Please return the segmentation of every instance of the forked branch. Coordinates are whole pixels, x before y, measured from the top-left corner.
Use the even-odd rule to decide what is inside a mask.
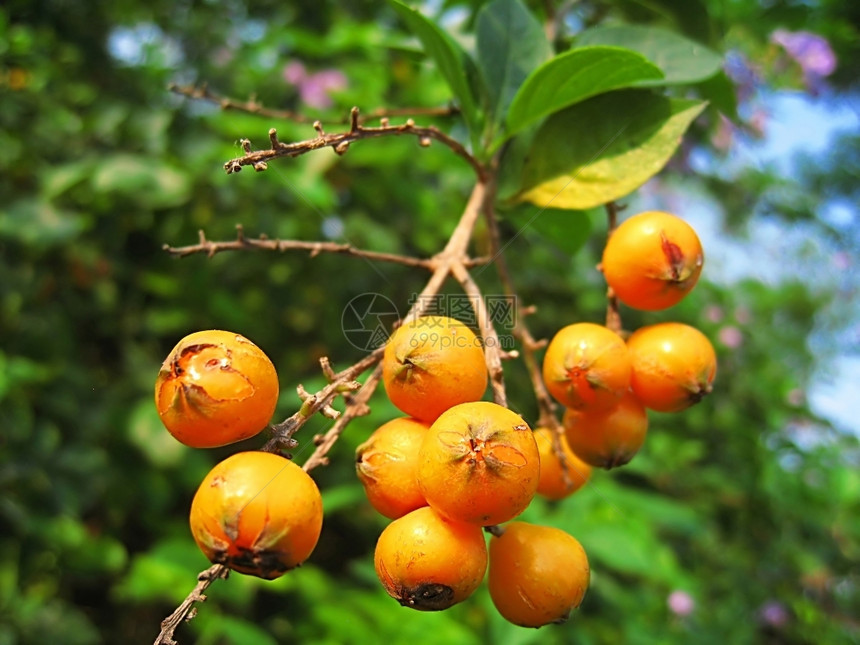
[[[427,147],[434,140],[441,142],[469,163],[482,183],[487,180],[487,172],[483,165],[461,144],[434,126],[417,126],[411,118],[401,125],[390,125],[387,119],[382,119],[380,126],[367,127],[360,123],[358,107],[353,107],[350,113],[350,127],[348,131],[332,134],[325,133],[321,121],[316,121],[313,125],[318,134],[314,139],[291,143],[282,143],[277,136],[277,131],[273,128],[269,130],[270,148],[253,151],[250,141],[245,139],[241,142],[245,155],[230,160],[223,165],[228,174],[240,171],[245,166],[251,166],[258,171],[266,170],[270,161],[283,157],[295,157],[330,146],[339,155],[345,154],[353,142],[374,138],[393,136],[415,136],[420,146]]]
[[[325,253],[349,255],[375,261],[387,262],[432,270],[435,265],[432,259],[360,249],[350,244],[326,241],[310,241],[271,239],[264,235],[254,238],[246,238],[242,224],[236,226],[237,232],[236,240],[214,241],[208,239],[202,230],[198,231],[198,244],[176,247],[165,244],[162,249],[174,257],[185,257],[190,255],[203,254],[210,258],[219,253],[227,251],[254,250],[262,250],[278,252],[305,251],[312,257]],[[465,258],[462,263],[467,267],[483,265],[490,261],[489,257]]]

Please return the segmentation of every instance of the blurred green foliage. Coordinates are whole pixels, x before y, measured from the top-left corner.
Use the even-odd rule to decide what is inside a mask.
[[[359,143],[341,159],[328,152],[272,163],[268,172],[225,176],[221,165],[240,153],[240,137],[264,147],[268,127],[277,126],[282,141],[313,137],[312,128],[234,112],[167,93],[168,82],[207,82],[214,90],[242,99],[252,95],[269,107],[298,109],[330,123],[350,108],[440,106],[452,100],[442,76],[421,54],[391,8],[376,2],[107,1],[9,0],[0,9],[0,615],[0,644],[149,642],[207,564],[189,536],[186,511],[198,482],[216,460],[260,441],[209,451],[187,450],[163,431],[152,404],[152,387],[160,362],[179,338],[194,330],[219,327],[244,333],[265,349],[279,370],[283,390],[278,419],[296,410],[295,384],[314,390],[322,381],[316,360],[324,354],[343,367],[362,357],[340,330],[344,303],[364,292],[382,292],[404,310],[425,277],[410,270],[344,257],[246,253],[172,260],[160,247],[195,243],[200,228],[213,240],[233,238],[238,223],[251,235],[315,240],[342,226],[343,238],[360,247],[426,256],[438,251],[456,221],[471,182],[468,166],[442,146],[421,149],[405,138]],[[398,607],[379,587],[372,566],[373,545],[385,522],[368,507],[353,471],[353,450],[375,427],[398,414],[379,392],[370,416],[355,421],[331,454],[332,465],[313,472],[324,493],[326,520],[320,544],[308,564],[273,583],[236,575],[214,585],[198,616],[176,634],[182,642],[214,643],[617,643],[828,643],[860,641],[860,480],[858,443],[813,416],[802,397],[818,364],[807,339],[832,294],[799,282],[768,285],[746,280],[729,289],[706,281],[682,305],[661,315],[623,311],[626,328],[670,318],[695,324],[716,341],[721,367],[714,395],[682,415],[654,415],[644,451],[621,472],[596,473],[592,484],[566,502],[532,504],[523,519],[560,526],[581,540],[594,570],[591,590],[573,621],[537,631],[512,627],[495,614],[486,590],[444,614],[422,614]],[[828,37],[844,63],[834,81],[845,86],[858,65],[856,2],[772,3],[763,14],[758,2],[616,2],[582,2],[570,22],[583,28],[617,19],[675,31],[720,51],[741,45],[750,57],[771,55],[767,36],[775,26],[814,29]],[[539,338],[574,320],[600,320],[604,305],[602,280],[594,268],[606,229],[602,212],[548,212],[506,251],[523,302],[539,306],[529,323]],[[333,107],[310,111],[282,74],[289,61],[300,61],[311,71],[338,69],[349,83],[332,94]],[[734,185],[677,166],[664,173],[675,181],[712,189],[735,213],[744,213],[776,176]],[[513,407],[532,419],[536,413],[524,367],[513,361],[505,367]],[[840,164],[831,175],[807,171],[808,198],[853,190]],[[711,107],[690,134],[690,145],[707,149],[718,118]],[[719,107],[732,104],[729,80],[719,76],[698,92]],[[521,206],[503,213],[503,233],[510,240],[534,212]],[[471,25],[480,2],[448,2],[436,6]],[[301,430],[298,461],[327,422],[316,417]],[[666,599],[680,590],[696,602],[692,613],[673,612]],[[464,126],[449,118],[437,124],[466,141]],[[488,294],[500,288],[488,270],[477,277]],[[728,326],[739,332],[740,344],[719,342]],[[839,147],[839,155],[856,158],[856,138]],[[547,20],[544,3],[533,3],[538,19]],[[561,29],[556,46],[570,44]]]

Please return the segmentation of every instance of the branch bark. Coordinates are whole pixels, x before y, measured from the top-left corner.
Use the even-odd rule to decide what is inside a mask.
[[[193,85],[180,85],[172,83],[168,85],[168,90],[176,94],[196,100],[202,100],[217,104],[224,111],[230,110],[239,111],[279,120],[292,121],[298,123],[313,123],[315,119],[291,110],[279,110],[265,107],[254,98],[244,101],[237,100],[216,93],[210,90],[207,84]],[[453,106],[444,107],[425,107],[390,109],[380,108],[372,111],[361,117],[361,122],[393,117],[412,116],[450,117],[459,114],[459,109]],[[349,119],[341,119],[339,123],[349,123]]]
[[[252,250],[263,250],[279,252],[296,251],[307,251],[312,258],[322,253],[341,254],[364,258],[373,261],[379,261],[432,270],[434,266],[431,259],[359,249],[351,244],[326,241],[274,240],[262,235],[257,238],[246,238],[242,224],[236,226],[237,235],[235,240],[221,241],[208,240],[203,230],[198,231],[198,244],[176,247],[165,244],[162,249],[171,255],[180,258],[203,253],[210,258],[219,253],[227,251]],[[484,265],[490,261],[489,257],[465,258],[462,265],[469,267]]]
[[[487,172],[484,166],[461,144],[434,126],[417,126],[411,118],[401,125],[390,125],[386,119],[382,119],[382,124],[373,128],[360,124],[358,107],[353,107],[350,113],[350,127],[349,131],[333,134],[326,134],[320,122],[316,121],[313,125],[318,134],[314,139],[291,143],[280,142],[277,137],[277,131],[273,128],[269,130],[270,148],[253,151],[249,139],[241,140],[245,155],[228,161],[223,165],[228,174],[240,171],[245,166],[251,166],[258,171],[267,170],[268,162],[281,157],[295,157],[330,146],[339,155],[345,154],[352,143],[363,140],[389,136],[413,136],[417,138],[420,145],[425,147],[430,145],[433,139],[442,143],[470,164],[482,184],[487,180]]]

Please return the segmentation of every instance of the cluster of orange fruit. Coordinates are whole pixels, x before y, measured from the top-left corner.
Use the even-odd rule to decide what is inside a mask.
[[[375,554],[376,572],[389,594],[406,606],[428,610],[443,609],[463,600],[481,584],[488,558],[480,527],[490,527],[489,592],[500,614],[515,624],[534,627],[564,620],[582,600],[590,578],[586,554],[574,538],[557,529],[518,522],[496,527],[519,516],[536,494],[558,500],[575,492],[589,479],[592,467],[612,468],[628,463],[644,443],[648,425],[647,409],[675,413],[701,400],[711,389],[716,370],[716,356],[708,339],[695,328],[679,323],[664,323],[641,328],[627,339],[605,326],[581,322],[562,328],[549,343],[543,362],[543,377],[550,394],[565,407],[559,457],[550,428],[531,429],[519,415],[497,404],[480,401],[486,392],[487,376],[481,342],[463,322],[439,316],[427,316],[402,325],[389,340],[383,360],[383,382],[391,402],[408,416],[382,425],[357,451],[357,471],[371,505],[393,522],[380,535]],[[704,260],[698,236],[685,221],[664,212],[645,212],[630,218],[611,234],[600,265],[613,292],[625,305],[644,310],[661,310],[676,304],[696,285]]]
[[[311,477],[290,459],[263,451],[245,451],[232,455],[219,463],[205,476],[192,501],[190,512],[191,532],[197,544],[211,562],[226,565],[233,570],[273,580],[306,560],[316,546],[322,528],[322,502],[319,490]],[[156,379],[155,400],[158,413],[167,430],[180,442],[195,448],[208,448],[226,445],[255,436],[267,426],[275,410],[279,394],[277,373],[271,361],[259,347],[242,335],[219,329],[193,333],[181,340],[164,361]]]
[[[695,328],[679,323],[663,323],[637,329],[627,340],[605,326],[581,322],[561,328],[548,345],[542,367],[547,391],[565,407],[562,436],[556,438],[551,428],[532,429],[517,413],[484,399],[488,378],[482,342],[463,322],[445,316],[424,316],[406,322],[389,338],[382,361],[384,389],[393,404],[406,415],[380,426],[356,451],[356,469],[371,505],[392,521],[379,536],[374,555],[375,570],[386,591],[403,605],[422,610],[443,610],[471,596],[488,572],[489,595],[502,616],[517,625],[533,627],[564,621],[583,599],[590,577],[587,555],[575,538],[556,528],[515,521],[537,494],[556,501],[573,493],[588,481],[592,467],[612,468],[627,463],[642,446],[648,427],[646,408],[663,412],[682,411],[709,393],[716,373],[716,356],[708,339]],[[251,451],[232,455],[215,466],[203,480],[191,503],[190,522],[194,539],[210,561],[269,580],[304,562],[316,546],[322,525],[322,503],[318,487],[306,472],[288,459],[271,453]],[[199,448],[222,446],[254,436],[267,426],[279,398],[276,369],[262,350],[240,334],[214,330],[188,335],[171,351],[158,374],[155,390],[156,408],[167,430],[182,443]],[[661,310],[676,304],[696,285],[704,261],[700,241],[691,227],[678,217],[662,212],[645,212],[630,218],[612,233],[604,251],[601,268],[612,291],[625,305],[644,310]],[[492,534],[488,548],[483,529]]]
[[[389,339],[383,358],[383,384],[392,403],[409,416],[384,423],[357,450],[356,469],[372,506],[393,521],[384,529],[377,542],[374,561],[377,574],[387,592],[405,606],[421,610],[442,610],[464,600],[479,587],[489,567],[488,586],[493,603],[505,618],[519,625],[535,627],[562,621],[579,605],[589,584],[589,566],[585,552],[577,540],[559,529],[520,522],[497,526],[518,516],[540,490],[552,498],[560,498],[582,485],[590,474],[590,468],[570,453],[572,481],[568,486],[559,461],[553,452],[548,428],[533,432],[523,418],[508,408],[483,400],[488,380],[482,342],[463,322],[444,316],[424,316],[405,323]],[[492,532],[488,551],[483,526]]]
[[[550,342],[543,361],[543,377],[549,391],[566,409],[563,419],[567,444],[577,456],[592,466],[611,468],[628,463],[643,445],[648,425],[646,409],[662,412],[679,412],[698,402],[711,391],[717,368],[716,354],[708,338],[692,326],[675,322],[665,322],[639,328],[625,341],[620,335],[604,326],[588,323],[577,323],[561,329]],[[680,302],[698,282],[704,260],[701,244],[694,230],[679,217],[659,211],[649,211],[630,217],[612,233],[604,250],[601,267],[610,288],[621,302],[633,308],[650,311],[664,310]]]

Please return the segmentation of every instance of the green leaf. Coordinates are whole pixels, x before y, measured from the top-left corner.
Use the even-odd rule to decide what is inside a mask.
[[[191,196],[191,184],[189,175],[185,172],[156,159],[121,153],[107,157],[96,168],[91,180],[93,189],[99,192],[114,193],[141,202],[143,206],[151,208],[167,208],[184,204]]]
[[[258,645],[277,645],[277,640],[252,621],[223,614],[214,614],[207,621],[197,641],[198,645],[235,645],[251,643]]]
[[[741,120],[737,110],[737,93],[734,85],[724,71],[720,72],[697,85],[698,90],[701,97],[708,101],[710,105],[716,108],[727,118],[740,126]]]
[[[40,199],[24,197],[8,205],[0,214],[0,239],[12,239],[32,247],[43,248],[65,244],[69,242],[90,226],[90,218],[82,214],[59,209],[49,202]]]
[[[587,209],[627,195],[661,170],[680,144],[681,137],[695,117],[704,109],[706,102],[671,98],[640,90],[626,90],[596,97],[554,115],[544,123],[536,134],[523,163],[521,189],[515,199],[533,203],[539,206],[570,209]]]
[[[178,464],[188,453],[187,447],[175,440],[165,428],[150,397],[138,401],[129,415],[127,426],[128,438],[132,444],[137,446],[153,465],[162,468]]]
[[[514,210],[507,218],[517,226],[518,231],[528,240],[559,249],[566,256],[571,257],[583,246],[590,236],[592,229],[591,219],[585,212],[574,212],[551,208],[539,208],[532,205],[524,205]]]
[[[388,0],[392,6],[411,31],[418,37],[426,51],[435,61],[453,93],[459,101],[462,113],[473,135],[480,133],[480,122],[479,101],[473,89],[478,83],[479,76],[475,63],[463,49],[445,32],[434,23],[419,12],[396,0]]]
[[[51,200],[84,181],[90,174],[94,163],[92,159],[77,160],[47,168],[40,175],[40,181],[42,196],[47,200]]]
[[[576,38],[576,46],[593,46],[598,45],[623,47],[639,53],[660,68],[665,76],[661,79],[649,79],[638,82],[637,86],[654,86],[693,83],[707,79],[719,72],[722,65],[722,59],[720,55],[708,48],[671,31],[655,27],[636,25],[616,25],[618,26],[597,27],[585,31]]]
[[[626,87],[645,80],[654,80],[662,78],[661,70],[639,54],[622,48],[597,46],[574,49],[556,57],[534,70],[523,83],[511,103],[507,117],[508,136],[520,131],[546,116],[596,95]]]
[[[517,91],[530,72],[552,56],[552,49],[545,36],[542,26],[519,0],[495,0],[481,9],[476,19],[476,36],[477,58],[489,96],[489,114],[494,125],[502,123],[506,112]]]

